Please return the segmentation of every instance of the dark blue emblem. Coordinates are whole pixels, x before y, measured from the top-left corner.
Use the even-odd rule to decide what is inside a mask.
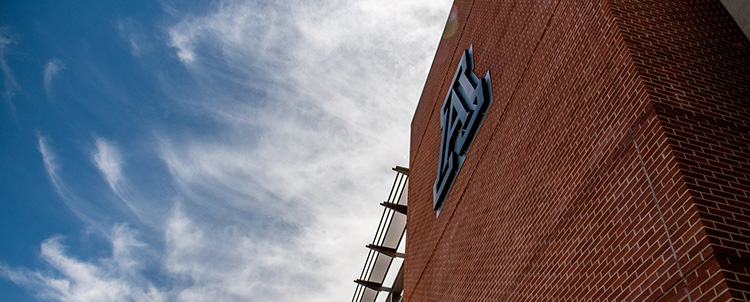
[[[487,111],[492,101],[490,75],[488,71],[484,78],[480,79],[474,74],[473,47],[464,51],[462,58],[453,79],[451,88],[446,97],[441,112],[441,123],[442,135],[438,171],[434,186],[433,195],[434,199],[433,204],[434,209],[439,212],[454,182]]]

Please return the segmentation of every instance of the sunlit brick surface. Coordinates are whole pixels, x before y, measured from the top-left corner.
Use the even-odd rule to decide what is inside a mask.
[[[750,48],[750,43],[718,1],[543,1],[457,0],[458,28],[455,34],[441,42],[412,123],[405,282],[405,301],[750,301]],[[440,142],[440,109],[463,50],[473,44],[476,74],[491,73],[494,101],[438,218],[432,208],[432,187],[437,171]]]

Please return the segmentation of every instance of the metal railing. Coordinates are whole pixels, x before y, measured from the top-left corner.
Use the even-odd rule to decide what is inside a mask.
[[[397,281],[403,282],[403,277],[396,277],[393,286],[385,287],[383,283],[388,273],[394,258],[406,256],[404,254],[397,252],[399,246],[404,236],[406,228],[406,214],[408,178],[408,168],[398,166],[392,169],[397,173],[387,200],[381,204],[384,208],[376,233],[371,244],[366,246],[370,249],[359,279],[355,280],[357,285],[351,302],[374,302],[380,292],[389,292],[389,298],[396,298],[400,301],[401,292],[403,288],[403,284],[397,284]],[[399,274],[403,275],[403,270],[399,267]]]

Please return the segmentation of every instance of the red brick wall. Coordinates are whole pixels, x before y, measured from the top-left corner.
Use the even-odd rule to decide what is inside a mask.
[[[542,1],[456,0],[457,32],[441,41],[412,123],[407,254],[405,270],[405,301],[538,301],[543,300],[675,301],[750,301],[750,44],[718,1]],[[440,109],[461,54],[473,43],[476,75],[491,72],[494,101],[438,218],[432,208],[432,186],[436,177],[440,137]]]

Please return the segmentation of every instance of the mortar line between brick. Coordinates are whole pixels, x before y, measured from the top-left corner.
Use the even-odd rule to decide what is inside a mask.
[[[502,120],[509,105],[515,96],[524,78],[540,44],[544,38],[554,16],[559,6],[560,1],[557,1],[547,22],[531,54],[524,67],[524,69],[515,86],[511,95],[502,110],[497,123],[488,141],[492,141],[501,123],[499,122]],[[436,250],[446,232],[447,228],[450,224],[455,213],[455,209],[451,213],[446,222],[446,227],[444,227],[429,257],[425,267],[429,265],[433,258]],[[465,187],[457,201],[456,208],[458,207],[466,192],[468,186]],[[417,280],[414,285],[415,289],[419,284],[424,274],[424,267],[423,267]],[[482,149],[480,156],[479,154],[478,163],[483,158],[487,150],[489,143]],[[476,167],[469,177],[469,183],[473,179],[476,171]],[[473,0],[470,12],[473,8],[475,3]],[[424,138],[423,135],[419,145],[421,148],[421,144]],[[410,300],[413,293],[409,293],[409,299]],[[458,42],[456,47],[458,49]]]
[[[465,28],[468,23],[468,19],[473,9],[476,0],[472,0],[472,1],[467,17],[466,21],[462,26],[459,36],[451,56],[449,67],[452,65],[456,51],[460,45],[461,39],[463,36]],[[425,126],[421,133],[419,143],[417,144],[416,153],[420,150],[423,142],[425,138],[425,134],[428,130],[428,126]],[[442,103],[438,101],[434,103],[430,111],[430,114],[427,120],[429,125],[429,121],[433,119],[432,118],[436,106],[442,106]],[[440,86],[441,88],[445,85],[448,80],[451,70],[450,68],[447,68]],[[435,57],[437,57],[437,52],[439,48],[440,43],[438,43],[438,48],[436,51]],[[427,84],[427,78],[425,81],[425,88]],[[455,5],[455,0],[452,7],[452,9]],[[429,71],[428,73],[428,79],[429,77]],[[412,124],[414,119],[412,118]],[[421,102],[421,95],[420,100]],[[423,92],[424,95],[424,89]]]
[[[689,275],[711,260],[713,258],[717,261],[716,256],[721,256],[729,258],[739,259],[743,259],[743,258],[717,252],[711,252],[705,259],[687,271],[685,275]],[[655,302],[659,301],[663,296],[676,286],[682,281],[687,282],[686,278],[682,277],[681,279],[677,280],[666,289],[662,294],[657,297],[654,301]]]
[[[692,302],[690,295],[687,281],[683,272],[674,248],[671,236],[665,222],[662,211],[660,206],[651,181],[645,166],[640,150],[634,137],[634,124],[628,130],[640,161],[641,167],[647,180],[651,194],[654,200],[667,236],[674,261],[676,262],[680,276],[680,278],[684,280],[685,290],[687,299]],[[636,77],[639,82],[643,83],[642,72],[635,62],[632,62],[633,55],[631,45],[624,39],[622,26],[619,19],[614,15],[611,1],[606,1],[605,4],[607,8],[609,16],[613,19],[614,26],[617,28],[616,31],[619,38],[625,47],[625,51],[629,54],[628,56],[635,67],[636,71]],[[606,66],[610,79],[610,81],[614,83],[614,79],[609,65]],[[617,85],[613,85],[616,87],[617,98],[621,100],[622,96]],[[627,111],[624,107],[621,114],[625,115]],[[649,106],[652,111],[654,106]],[[679,283],[678,279],[675,284]],[[644,118],[648,115],[646,114]]]
[[[692,302],[689,289],[687,280],[684,275],[672,241],[671,234],[666,223],[660,204],[651,180],[647,170],[639,147],[635,139],[632,128],[628,131],[630,131],[630,135],[637,153],[640,163],[642,169],[647,181],[652,196],[658,212],[660,220],[667,236],[667,238],[672,255],[675,262],[681,278],[684,282],[684,287],[686,295],[688,301]]]
[[[451,57],[451,66],[457,49],[459,48],[461,40],[465,31],[466,23],[467,25],[472,12],[476,1],[472,0],[470,8],[467,17],[466,21],[462,26],[458,40],[454,49],[453,54]],[[432,251],[425,266],[421,268],[419,276],[414,284],[414,288],[418,287],[418,286],[421,281],[424,274],[425,269],[429,264],[433,257],[438,244],[440,243],[440,238],[438,241]],[[421,148],[423,142],[425,138],[425,134],[428,128],[429,127],[425,126],[420,136],[420,140],[415,154],[418,153]],[[444,74],[442,83],[440,87],[444,86],[450,74],[450,69],[449,67]],[[442,105],[438,101],[433,104],[428,121],[428,125],[435,111],[435,106]],[[404,299],[404,301],[411,300],[413,293],[404,293],[404,297],[406,298],[406,294],[408,294],[408,299]],[[439,238],[443,237],[447,228],[447,224],[441,234]],[[451,216],[446,223],[449,224],[452,217],[452,213]],[[455,6],[455,0],[454,3],[452,7]],[[438,46],[439,49],[439,43]],[[436,53],[437,56],[437,50]],[[429,73],[428,76],[429,79]]]
[[[493,139],[499,128],[510,104],[513,100],[518,90],[526,75],[530,65],[536,54],[538,48],[544,38],[555,15],[559,7],[560,1],[557,1],[547,22],[529,58],[524,67],[523,73],[522,73],[501,113],[500,117],[485,148],[483,149],[478,161],[482,161],[490,143]],[[510,291],[499,300],[503,301],[512,296],[521,280],[526,276],[528,269],[536,260],[540,255],[540,250],[545,250],[552,238],[556,236],[558,230],[553,230],[542,243],[543,247],[540,247],[535,253],[532,260],[516,279],[513,283]],[[476,172],[476,167],[469,178],[469,183],[471,183]],[[458,204],[463,198],[463,196],[468,188],[467,184],[459,199]]]

